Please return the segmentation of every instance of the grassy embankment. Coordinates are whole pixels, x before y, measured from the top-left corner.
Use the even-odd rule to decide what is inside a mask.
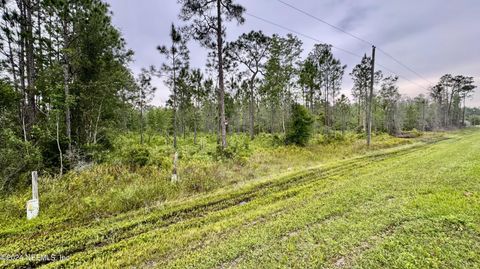
[[[283,146],[279,138],[269,135],[260,135],[252,142],[246,135],[233,135],[229,137],[229,157],[227,158],[217,153],[215,136],[205,136],[199,137],[197,145],[193,145],[193,137],[179,138],[179,173],[181,180],[178,184],[170,184],[173,150],[170,141],[162,136],[147,137],[144,147],[139,146],[139,134],[123,135],[115,138],[112,151],[101,158],[105,160],[102,164],[84,167],[76,171],[72,171],[60,178],[43,175],[40,179],[40,192],[42,207],[41,222],[54,218],[71,219],[87,219],[105,217],[136,209],[211,191],[219,188],[231,186],[255,179],[267,177],[276,177],[279,173],[300,170],[323,162],[336,160],[363,154],[367,151],[362,137],[349,133],[342,140],[326,141],[322,135],[315,136],[308,147]],[[0,226],[6,228],[24,224],[25,212],[25,203],[31,196],[31,191],[28,186],[3,198],[0,204],[0,214],[5,217],[0,220]],[[387,148],[415,142],[415,139],[401,139],[379,134],[374,140],[373,149]],[[149,154],[146,166],[131,165],[132,153],[140,148],[148,149]],[[418,139],[440,138],[443,134],[429,134]]]
[[[339,144],[314,144],[305,149],[280,147],[254,151],[239,164],[234,160],[215,164],[219,167],[224,166],[226,182],[215,183],[217,190],[191,196],[187,188],[176,186],[157,200],[144,197],[147,207],[133,202],[131,207],[103,207],[102,199],[113,199],[112,204],[119,203],[101,181],[90,182],[91,187],[83,187],[89,182],[77,179],[89,175],[102,166],[73,175],[62,183],[55,181],[45,184],[42,217],[27,223],[8,210],[11,221],[3,221],[0,233],[0,254],[68,255],[68,260],[54,262],[23,259],[0,263],[6,266],[44,265],[48,266],[120,267],[130,265],[168,267],[222,268],[231,267],[267,268],[278,267],[361,267],[365,268],[406,267],[461,267],[470,268],[480,266],[480,255],[477,250],[480,246],[480,144],[476,143],[480,137],[478,131],[466,130],[461,132],[446,135],[449,139],[438,142],[438,136],[414,140],[397,140],[393,138],[377,139],[379,148],[406,143],[389,149],[379,149],[363,155],[365,150],[357,140]],[[130,185],[147,189],[158,185],[140,174],[137,182],[117,180],[127,193]],[[52,199],[60,197],[57,192],[66,191],[68,186],[75,206],[61,201],[54,207]],[[255,177],[274,172],[278,175],[249,180],[245,173],[253,172]],[[21,193],[7,198],[3,205],[25,198]],[[80,196],[86,194],[93,203],[89,208]],[[82,192],[76,195],[74,182]],[[248,170],[232,170],[237,165]],[[105,176],[114,173],[112,168]]]

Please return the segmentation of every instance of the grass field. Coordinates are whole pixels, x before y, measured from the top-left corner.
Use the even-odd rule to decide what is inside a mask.
[[[135,267],[156,268],[440,268],[480,268],[480,131],[470,129],[446,135],[444,139],[418,141],[386,149],[379,149],[359,156],[322,162],[309,168],[282,172],[275,176],[240,182],[217,189],[211,192],[155,204],[123,213],[89,219],[74,220],[69,216],[39,219],[31,222],[19,222],[0,229],[0,268],[42,266],[46,267],[113,268]]]

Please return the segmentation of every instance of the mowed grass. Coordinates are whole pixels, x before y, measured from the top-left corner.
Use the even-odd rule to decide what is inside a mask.
[[[35,221],[22,226],[0,230],[0,255],[66,256],[65,260],[17,259],[0,262],[0,267],[25,267],[42,266],[46,267],[113,268],[135,267],[158,268],[475,268],[480,267],[480,167],[480,132],[470,129],[448,135],[449,139],[430,143],[421,141],[388,149],[379,150],[348,159],[322,163],[309,168],[225,187],[209,193],[146,207],[107,217],[78,221],[52,218]]]

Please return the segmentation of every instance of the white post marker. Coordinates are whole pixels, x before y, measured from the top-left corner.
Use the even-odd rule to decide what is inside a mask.
[[[173,162],[173,172],[171,178],[171,182],[175,183],[179,180],[177,172],[178,153],[177,150],[174,155]]]
[[[29,220],[37,217],[39,213],[39,209],[38,188],[38,178],[37,171],[33,171],[32,174],[32,199],[28,201],[27,202],[27,220]]]

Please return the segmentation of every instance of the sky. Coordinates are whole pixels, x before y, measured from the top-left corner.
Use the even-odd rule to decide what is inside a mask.
[[[394,1],[368,0],[282,0],[287,3],[310,14],[374,44],[378,48],[376,54],[376,69],[382,70],[385,75],[398,75],[400,94],[412,97],[422,93],[428,93],[427,88],[435,84],[442,75],[447,74],[473,76],[477,87],[480,87],[480,0],[398,0]],[[107,0],[113,13],[113,23],[122,33],[128,45],[135,53],[130,67],[134,73],[138,73],[142,67],[160,66],[165,59],[156,50],[157,45],[169,45],[169,29],[172,23],[180,26],[188,24],[178,18],[180,7],[176,0]],[[257,16],[318,40],[349,51],[357,55],[371,54],[371,46],[320,22],[276,0],[235,0],[246,8],[245,23],[241,25],[234,23],[227,24],[227,41],[234,41],[240,34],[254,30],[260,30],[269,35],[274,34],[285,35],[290,32],[251,16]],[[350,95],[352,82],[348,74],[361,59],[355,56],[334,48],[333,53],[347,68],[342,87],[342,93]],[[189,41],[191,67],[205,69],[207,51],[195,41]],[[154,84],[157,88],[152,104],[163,105],[168,98],[170,91],[160,79],[155,79]],[[307,55],[317,41],[299,36],[303,43],[303,58]],[[466,106],[480,106],[480,88],[468,102]],[[386,55],[382,51],[387,53],[417,73],[415,74]]]

